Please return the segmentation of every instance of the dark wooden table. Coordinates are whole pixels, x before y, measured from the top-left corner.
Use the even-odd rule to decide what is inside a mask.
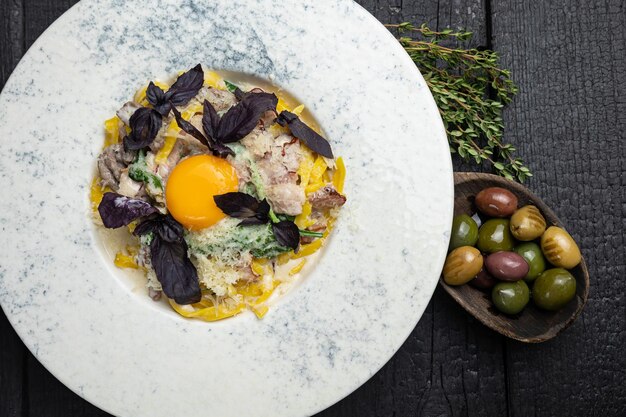
[[[514,0],[360,0],[361,4],[383,22],[426,22],[433,28],[465,28],[475,32],[474,45],[493,48],[501,53],[503,65],[511,69],[521,91],[505,112],[506,139],[514,144],[536,174],[527,184],[559,214],[580,244],[592,275],[589,301],[579,320],[556,339],[539,345],[527,345],[503,338],[475,321],[438,288],[424,316],[402,348],[384,368],[357,391],[319,416],[488,416],[626,416],[626,268],[624,231],[626,227],[626,3],[622,0],[560,0],[538,1]],[[31,417],[103,416],[107,415],[70,392],[41,366],[18,339],[3,314],[0,318],[0,417]],[[21,56],[48,25],[77,1],[73,0],[0,0],[0,86],[4,83]],[[455,160],[456,169],[464,167]]]

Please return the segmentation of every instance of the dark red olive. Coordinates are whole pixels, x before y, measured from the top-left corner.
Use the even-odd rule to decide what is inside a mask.
[[[484,214],[491,217],[497,217],[502,218],[511,216],[515,211],[517,209],[518,201],[517,197],[510,191],[500,187],[491,187],[482,190],[475,196],[475,203],[479,211]]]
[[[479,272],[476,277],[469,282],[473,287],[483,290],[487,290],[492,288],[498,281],[495,279],[483,268]]]
[[[505,281],[516,281],[524,278],[527,274],[529,270],[529,265],[523,257],[514,252],[505,251],[501,251],[492,254],[487,257],[485,261],[485,267],[490,274],[495,278]]]

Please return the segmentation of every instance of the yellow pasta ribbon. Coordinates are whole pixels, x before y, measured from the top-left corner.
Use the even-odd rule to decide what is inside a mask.
[[[174,300],[168,299],[169,303],[176,312],[186,318],[195,318],[209,322],[221,320],[235,315],[241,312],[245,307],[245,303],[238,303],[233,307],[228,307],[225,303],[221,303],[217,306],[212,305],[208,306],[208,303],[202,302],[190,305],[193,311],[190,311],[188,306],[182,306],[176,303]]]
[[[304,259],[289,271],[289,275],[292,276],[300,272],[303,268],[306,262],[306,259]]]
[[[338,192],[341,193],[343,192],[344,184],[345,180],[346,170],[342,157],[336,158],[336,168],[333,177],[333,184]]]
[[[207,86],[215,88],[223,89],[224,87],[223,81],[221,76],[215,72],[213,71],[206,71],[204,74],[204,84]]]
[[[105,142],[104,147],[106,147],[119,142],[119,127],[120,119],[115,115],[113,118],[106,120],[104,125],[105,131]]]

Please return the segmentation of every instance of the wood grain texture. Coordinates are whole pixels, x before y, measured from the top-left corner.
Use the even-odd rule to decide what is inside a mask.
[[[507,337],[529,343],[544,342],[556,336],[572,324],[582,310],[588,297],[589,285],[589,277],[585,259],[570,271],[577,281],[575,299],[557,311],[551,312],[540,309],[531,302],[526,306],[521,314],[514,316],[499,313],[493,306],[489,292],[479,290],[469,285],[454,286],[448,285],[440,277],[440,286],[467,311],[484,324]],[[465,214],[473,216],[477,210],[474,204],[474,199],[479,192],[490,187],[500,187],[511,191],[518,199],[518,208],[531,204],[537,207],[545,218],[547,224],[567,228],[546,203],[523,185],[492,174],[455,172],[455,199],[454,216]]]
[[[24,408],[26,401],[24,386],[24,364],[27,350],[9,323],[3,311],[0,311],[0,417],[22,417],[24,413]],[[4,0],[0,9],[0,86],[3,86],[24,52],[24,36],[23,5],[22,0]]]
[[[624,255],[624,233],[626,218],[625,134],[626,120],[626,6],[623,1],[558,0],[547,2],[529,2],[521,0],[500,0],[493,3],[493,46],[502,54],[504,66],[511,68],[521,92],[504,114],[508,140],[517,145],[520,155],[528,161],[535,174],[529,185],[567,224],[588,262],[591,279],[589,300],[580,318],[564,333],[547,343],[532,347],[513,342],[507,343],[509,401],[511,416],[593,415],[598,416],[622,416],[626,407],[626,357],[622,352],[626,342],[626,267]]]
[[[476,321],[439,288],[417,327],[394,358],[360,389],[319,416],[524,416],[598,415],[619,417],[626,408],[625,357],[621,352],[626,341],[626,287],[623,231],[626,225],[625,135],[626,127],[626,15],[622,0],[556,0],[549,2],[528,2],[521,0],[440,0],[362,0],[358,1],[383,22],[425,22],[434,28],[466,28],[476,33],[473,46],[494,46],[502,55],[504,65],[510,67],[522,91],[505,113],[506,139],[516,145],[535,173],[528,186],[551,206],[566,223],[579,243],[589,264],[592,282],[589,304],[578,321],[556,339],[535,347],[508,341]],[[80,416],[91,417],[107,415],[70,392],[26,352],[2,315],[0,318],[0,417]],[[0,5],[0,81],[2,86],[23,52],[74,0],[1,0]],[[455,160],[456,170],[474,169]]]
[[[24,19],[23,9],[24,7],[23,0],[3,0],[0,12],[0,85],[4,85],[10,74],[24,52]]]

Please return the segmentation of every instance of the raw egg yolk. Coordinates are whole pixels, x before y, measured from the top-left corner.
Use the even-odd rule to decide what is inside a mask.
[[[216,206],[213,196],[238,191],[238,180],[235,169],[224,159],[209,155],[197,155],[184,160],[175,166],[167,181],[165,193],[167,208],[172,216],[185,227],[192,230],[197,230],[209,227],[224,218],[225,214]]]

